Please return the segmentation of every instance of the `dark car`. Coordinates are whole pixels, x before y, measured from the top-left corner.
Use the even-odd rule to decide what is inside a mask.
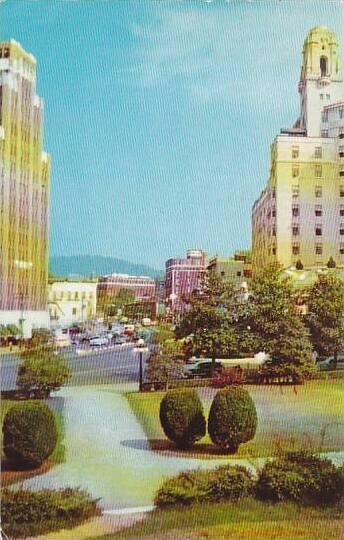
[[[184,367],[185,372],[188,377],[199,377],[204,378],[211,377],[212,373],[212,359],[199,359],[187,364]],[[216,375],[220,375],[223,371],[223,367],[220,361],[216,360],[215,364],[214,373]]]

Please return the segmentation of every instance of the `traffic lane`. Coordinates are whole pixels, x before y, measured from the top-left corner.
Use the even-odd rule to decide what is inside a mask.
[[[139,361],[138,354],[133,351],[122,351],[119,355],[113,352],[106,353],[88,358],[86,362],[82,363],[78,361],[77,364],[71,360],[72,376],[70,384],[78,385],[79,384],[101,384],[134,381],[139,379]],[[145,369],[149,353],[143,354],[143,369]]]
[[[133,381],[138,380],[139,374],[139,354],[131,347],[121,347],[110,350],[93,352],[86,356],[73,355],[72,357],[66,358],[66,363],[70,367],[72,374],[70,384],[76,385],[99,384]],[[20,358],[16,362],[10,361],[5,364],[1,364],[0,372],[1,378],[1,391],[15,390],[18,367],[20,363]],[[144,370],[149,353],[143,353],[143,364]]]

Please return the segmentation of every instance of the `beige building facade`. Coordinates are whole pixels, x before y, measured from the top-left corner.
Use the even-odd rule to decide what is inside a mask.
[[[97,306],[97,281],[54,281],[49,284],[49,292],[48,296],[50,320],[52,327],[67,327],[73,324],[83,324],[90,320],[95,319]]]
[[[342,139],[344,87],[338,39],[334,33],[324,27],[316,27],[310,31],[305,41],[303,51],[303,62],[299,84],[300,102],[300,116],[292,128],[281,130],[281,134],[276,137],[271,147],[271,160],[270,173],[267,186],[254,204],[252,212],[252,255],[253,273],[270,263],[278,262],[285,268],[293,267],[298,263],[307,268],[324,267],[331,257],[342,267],[344,263],[344,172],[342,163],[344,154],[344,139]]]

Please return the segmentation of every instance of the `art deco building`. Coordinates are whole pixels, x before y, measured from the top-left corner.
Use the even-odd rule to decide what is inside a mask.
[[[252,253],[253,273],[271,262],[280,262],[284,268],[294,267],[299,260],[305,268],[317,268],[325,266],[331,256],[340,267],[344,264],[344,95],[343,75],[338,39],[333,32],[323,27],[316,27],[309,32],[304,43],[302,68],[299,85],[300,103],[300,116],[292,128],[282,130],[271,145],[271,167],[267,186],[254,204],[252,212]]]
[[[1,170],[0,185],[0,324],[12,324],[21,325],[24,334],[29,335],[31,327],[43,327],[49,324],[47,304],[48,252],[48,223],[50,158],[43,150],[43,101],[36,93],[36,59],[23,49],[19,43],[11,40],[7,42],[0,42],[0,166]]]

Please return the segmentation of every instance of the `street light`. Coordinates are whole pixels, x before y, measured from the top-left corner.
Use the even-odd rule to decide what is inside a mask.
[[[148,348],[145,343],[144,339],[140,338],[137,342],[137,347],[134,348],[134,352],[139,354],[139,392],[142,392],[143,382],[143,353],[148,352]]]

